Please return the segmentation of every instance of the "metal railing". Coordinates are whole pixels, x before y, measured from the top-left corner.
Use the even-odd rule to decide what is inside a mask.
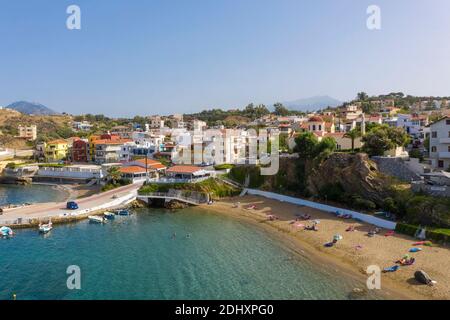
[[[194,204],[198,204],[205,203],[208,201],[208,197],[206,194],[194,193],[194,196],[187,196],[182,194],[187,191],[181,190],[172,190],[172,189],[167,192],[160,192],[142,193],[138,193],[138,197],[156,198],[160,198],[177,200]]]

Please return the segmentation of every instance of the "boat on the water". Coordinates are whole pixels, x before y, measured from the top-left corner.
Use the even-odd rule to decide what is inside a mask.
[[[127,210],[123,209],[119,210],[117,212],[118,215],[123,216],[129,216],[130,214],[131,213]]]
[[[5,226],[2,226],[0,229],[0,235],[3,237],[10,237],[14,235],[14,234],[13,230],[9,227]]]
[[[43,234],[47,233],[52,230],[52,224],[51,219],[48,224],[44,224],[40,223],[39,226],[39,232],[41,233],[45,233]]]
[[[104,218],[109,220],[113,220],[115,218],[115,214],[111,212],[107,212],[109,211],[105,212],[104,213]]]
[[[105,223],[105,219],[103,217],[95,216],[88,216],[89,221],[93,223]]]

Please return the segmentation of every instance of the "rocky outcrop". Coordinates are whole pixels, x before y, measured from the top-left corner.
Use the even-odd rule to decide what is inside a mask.
[[[307,186],[311,194],[318,195],[323,188],[328,185],[340,185],[346,193],[359,196],[365,199],[370,200],[376,203],[382,203],[384,198],[388,196],[387,187],[389,184],[386,178],[378,170],[376,163],[372,162],[366,154],[357,154],[355,155],[343,153],[334,153],[318,167],[311,172],[308,177]]]
[[[189,205],[185,203],[178,201],[175,200],[165,201],[164,207],[167,209],[182,209],[188,207]]]

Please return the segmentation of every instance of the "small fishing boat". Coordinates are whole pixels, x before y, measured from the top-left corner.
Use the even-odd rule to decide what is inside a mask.
[[[131,213],[127,210],[123,209],[122,210],[118,210],[117,213],[118,215],[123,216],[129,216],[130,214]]]
[[[113,220],[115,218],[115,214],[111,212],[107,212],[109,211],[105,212],[104,213],[104,218],[109,220]]]
[[[47,233],[52,230],[52,223],[50,220],[48,224],[44,224],[40,223],[39,226],[39,232],[41,233],[45,233],[43,234]]]
[[[96,216],[88,216],[89,221],[93,223],[104,223],[105,221],[106,220],[102,217]]]
[[[0,235],[3,237],[10,237],[14,235],[14,233],[12,229],[10,227],[2,226],[0,229]]]

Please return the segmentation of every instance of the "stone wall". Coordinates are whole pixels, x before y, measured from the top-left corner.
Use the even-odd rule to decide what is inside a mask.
[[[422,192],[433,196],[442,197],[450,197],[450,187],[446,186],[441,186],[429,185],[418,181],[411,184],[411,190],[416,193]]]
[[[404,162],[403,158],[383,157],[372,157],[372,159],[377,165],[379,171],[386,175],[393,176],[400,180],[407,182],[416,181],[420,181],[421,179],[420,175],[411,170]]]

